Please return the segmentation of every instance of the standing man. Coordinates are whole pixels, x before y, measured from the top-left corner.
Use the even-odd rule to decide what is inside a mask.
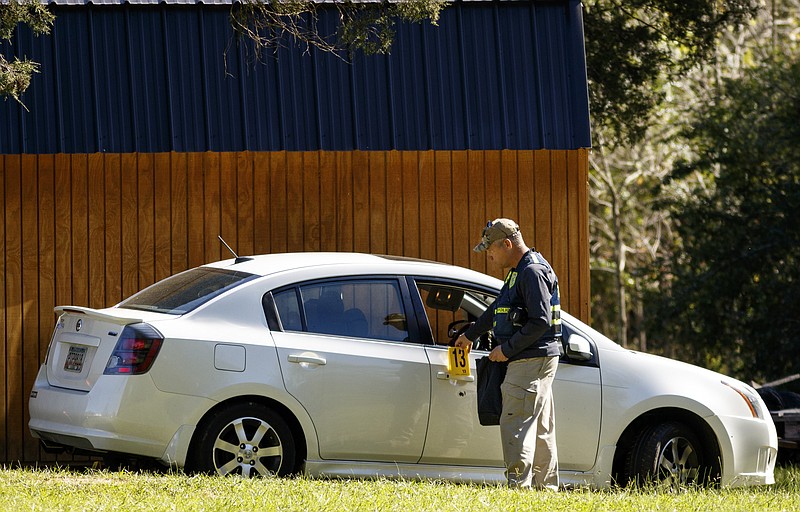
[[[561,328],[558,280],[551,266],[539,253],[525,245],[518,225],[513,220],[501,218],[488,223],[473,251],[486,253],[490,261],[509,270],[499,296],[470,329],[456,340],[456,346],[467,348],[483,333],[492,330],[498,343],[488,355],[492,361],[509,362],[506,376],[501,387],[503,404],[500,425],[508,485],[516,487],[558,490],[558,470],[552,385],[559,361]]]

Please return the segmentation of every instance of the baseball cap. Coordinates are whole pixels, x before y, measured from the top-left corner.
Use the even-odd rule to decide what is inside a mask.
[[[512,237],[521,231],[519,227],[513,220],[503,218],[499,218],[492,221],[488,222],[482,233],[481,241],[472,249],[476,252],[484,252],[493,243],[499,240]]]

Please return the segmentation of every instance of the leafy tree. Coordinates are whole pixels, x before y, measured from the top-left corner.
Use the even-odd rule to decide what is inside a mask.
[[[602,149],[595,150],[590,160],[591,168],[589,185],[591,197],[590,206],[592,318],[596,327],[614,337],[620,344],[647,350],[644,295],[658,285],[658,276],[649,273],[652,262],[670,254],[674,236],[668,211],[659,208],[663,195],[681,193],[680,186],[669,192],[661,186],[676,159],[689,156],[677,137],[680,128],[675,110],[663,109],[658,113],[643,142],[629,146],[617,145],[610,150],[602,131],[594,134],[594,143]]]
[[[318,2],[314,0],[246,0],[239,5],[235,5],[231,12],[231,23],[237,33],[253,43],[257,52],[277,48],[290,42],[304,46],[308,49],[312,47],[338,55],[342,52],[351,53],[359,49],[367,54],[388,53],[394,39],[394,26],[397,21],[421,22],[427,19],[435,25],[443,8],[448,4],[449,0],[378,0],[371,2],[360,2],[352,0],[335,0],[331,2]],[[337,9],[339,24],[329,32],[317,22],[319,9]]]
[[[758,16],[743,24],[735,24],[718,34],[716,49],[709,58],[680,76],[675,71],[668,75],[669,80],[652,85],[662,99],[647,117],[644,137],[621,139],[616,131],[597,117],[593,117],[593,150],[590,161],[590,216],[592,283],[592,317],[595,324],[624,344],[685,359],[681,351],[686,339],[672,339],[653,327],[654,306],[669,287],[669,276],[655,263],[671,259],[680,240],[674,228],[670,210],[662,205],[667,201],[682,201],[701,190],[708,190],[714,186],[714,177],[694,172],[675,179],[666,180],[676,160],[691,158],[693,149],[680,132],[703,106],[715,100],[723,77],[740,77],[744,70],[780,51],[796,51],[800,0],[775,0],[758,12]],[[676,55],[684,51],[680,45],[673,45]]]
[[[687,340],[686,353],[693,361],[745,379],[773,379],[797,370],[795,356],[800,347],[800,221],[800,97],[796,84],[800,82],[800,58],[780,57],[747,71],[740,79],[722,79],[720,96],[702,107],[688,136],[696,148],[696,157],[678,167],[674,177],[679,180],[688,173],[698,173],[713,180],[713,186],[706,190],[697,189],[694,196],[674,203],[670,209],[683,245],[664,268],[672,282],[662,310],[662,328],[677,340]]]
[[[641,139],[651,122],[650,115],[664,100],[664,84],[677,79],[700,64],[707,62],[713,57],[719,36],[725,29],[746,22],[758,12],[760,1],[754,0],[585,0],[584,24],[590,99],[595,134],[599,128],[606,132],[609,141],[635,142]]]
[[[9,0],[0,4],[0,40],[11,41],[14,30],[20,23],[28,25],[36,35],[49,33],[54,21],[54,15],[47,10],[46,6],[37,0]],[[0,96],[6,97],[10,96],[20,102],[20,95],[28,88],[32,74],[38,71],[38,63],[25,59],[15,58],[10,62],[0,53]]]

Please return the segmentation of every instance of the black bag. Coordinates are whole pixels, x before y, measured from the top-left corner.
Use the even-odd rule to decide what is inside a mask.
[[[507,368],[507,362],[495,362],[490,360],[487,355],[476,361],[477,397],[477,407],[480,424],[484,426],[499,425],[499,422],[502,410],[502,396],[500,387],[505,377]]]

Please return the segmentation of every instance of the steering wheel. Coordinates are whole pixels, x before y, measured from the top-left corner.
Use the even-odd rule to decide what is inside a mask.
[[[473,325],[474,322],[467,320],[456,320],[458,321],[451,322],[448,326],[448,335],[450,338],[449,346],[454,346],[456,340]]]

